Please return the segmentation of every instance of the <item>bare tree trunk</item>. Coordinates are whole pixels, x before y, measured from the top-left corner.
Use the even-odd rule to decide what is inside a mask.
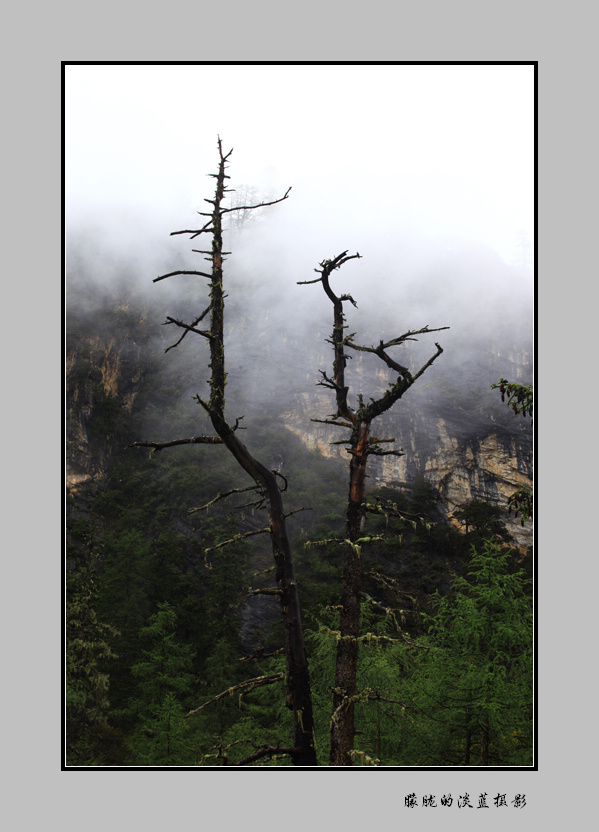
[[[355,428],[351,444],[350,480],[346,520],[347,541],[344,551],[340,620],[340,637],[337,648],[335,683],[333,699],[333,718],[331,730],[330,764],[334,766],[352,766],[352,760],[350,753],[354,747],[355,716],[353,699],[356,693],[356,685],[360,622],[362,578],[362,560],[361,545],[357,542],[363,533],[366,465],[370,423],[361,421]]]
[[[325,423],[352,430],[346,447],[350,455],[349,492],[347,508],[339,635],[336,658],[335,685],[333,691],[333,712],[331,727],[330,766],[352,766],[355,734],[355,704],[357,692],[356,682],[359,644],[362,579],[362,543],[364,527],[366,490],[366,468],[369,455],[404,455],[399,451],[382,449],[379,443],[396,441],[370,438],[371,422],[394,405],[443,350],[437,343],[437,351],[414,376],[404,367],[391,358],[387,351],[390,347],[400,345],[417,334],[434,332],[427,327],[406,333],[376,347],[359,346],[353,340],[353,335],[346,336],[343,303],[347,301],[358,306],[350,294],[336,295],[329,284],[333,272],[349,260],[359,258],[359,254],[349,256],[346,251],[331,260],[324,260],[316,271],[322,276],[314,280],[302,283],[322,283],[324,291],[334,305],[332,342],[334,349],[333,376],[329,377],[323,370],[320,384],[333,390],[336,396],[337,414]],[[360,394],[358,411],[353,411],[348,402],[348,388],[345,378],[347,359],[346,349],[375,353],[397,376],[395,383],[377,400],[365,405]]]
[[[216,431],[237,461],[266,493],[269,504],[270,527],[281,613],[285,632],[285,644],[287,691],[286,704],[294,713],[294,751],[292,757],[295,766],[317,766],[315,747],[314,723],[309,672],[302,625],[299,598],[292,559],[291,548],[286,526],[282,496],[274,474],[254,458],[228,425],[216,415],[211,413],[211,418]]]
[[[230,208],[223,207],[222,202],[229,189],[225,187],[228,177],[226,169],[231,151],[223,155],[222,142],[218,138],[219,162],[218,172],[212,175],[216,180],[215,198],[204,200],[213,206],[211,212],[199,214],[209,219],[200,229],[180,231],[172,234],[189,234],[192,239],[202,234],[210,234],[212,242],[211,251],[200,251],[212,265],[210,273],[197,271],[175,271],[157,278],[154,282],[179,274],[192,274],[208,278],[210,282],[210,300],[208,308],[190,324],[170,318],[165,321],[184,330],[176,346],[191,332],[201,335],[209,341],[211,374],[209,402],[205,402],[197,395],[197,401],[208,413],[217,436],[203,436],[163,443],[138,442],[133,444],[152,447],[156,450],[179,444],[224,444],[239,464],[252,478],[268,502],[272,543],[281,613],[285,630],[286,676],[287,689],[286,704],[294,713],[294,747],[287,750],[295,766],[317,766],[310,683],[297,589],[281,494],[275,474],[254,458],[236,434],[238,423],[232,428],[225,419],[225,390],[226,382],[224,340],[224,316],[223,263],[227,252],[223,252],[222,224],[223,216],[234,211],[248,211],[280,202],[287,198],[290,188],[281,199],[254,205],[240,205]],[[210,313],[210,330],[198,330],[198,324]]]

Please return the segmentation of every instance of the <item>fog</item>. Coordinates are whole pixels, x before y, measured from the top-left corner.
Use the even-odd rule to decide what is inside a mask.
[[[65,180],[67,255],[67,308],[97,302],[97,289],[108,292],[125,278],[167,311],[195,300],[192,316],[206,307],[191,279],[174,277],[153,287],[152,278],[178,268],[203,270],[203,259],[191,249],[208,247],[169,232],[204,224],[197,211],[209,211],[218,157],[216,136],[221,136],[225,152],[233,148],[228,173],[238,194],[251,189],[258,200],[278,198],[291,186],[288,200],[255,213],[242,230],[231,228],[225,242],[231,253],[225,271],[230,301],[278,339],[291,337],[295,345],[330,335],[332,311],[320,285],[299,286],[297,282],[313,279],[319,262],[346,250],[363,255],[334,274],[334,289],[352,294],[359,306],[347,310],[358,343],[370,343],[427,325],[452,329],[423,339],[423,356],[430,356],[438,339],[446,349],[445,368],[463,366],[486,342],[490,349],[507,340],[507,349],[532,339],[534,204],[534,79],[531,65],[298,65],[70,65],[65,68]],[[247,341],[229,356],[233,379]],[[268,350],[260,360],[258,345],[251,352],[253,367],[273,357]],[[280,373],[272,372],[271,384],[281,381]]]
[[[292,186],[292,197],[284,208],[286,227],[294,240],[301,239],[309,262],[351,245],[371,254],[389,243],[389,234],[416,243],[440,237],[462,237],[490,245],[506,262],[514,258],[518,232],[533,232],[533,66],[508,65],[414,65],[402,66],[346,65],[237,65],[216,66],[71,65],[66,67],[65,102],[65,183],[67,231],[83,225],[95,225],[99,234],[122,237],[131,247],[130,230],[138,236],[175,229],[205,207],[202,200],[212,188],[205,175],[215,170],[217,133],[227,150],[233,146],[231,180],[272,192]]]

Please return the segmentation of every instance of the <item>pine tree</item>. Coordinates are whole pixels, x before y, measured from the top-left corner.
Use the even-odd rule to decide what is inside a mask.
[[[102,755],[99,747],[103,734],[108,727],[107,714],[109,706],[109,676],[102,668],[103,661],[116,657],[108,642],[109,638],[117,634],[115,629],[99,620],[95,607],[96,591],[88,559],[88,567],[67,575],[67,592],[65,624],[66,657],[65,680],[66,704],[66,765],[97,765]]]
[[[194,740],[192,728],[185,720],[184,702],[191,692],[193,679],[192,670],[194,651],[189,645],[180,644],[175,636],[176,615],[168,602],[158,604],[158,610],[150,619],[149,624],[140,631],[140,639],[149,646],[142,651],[141,660],[134,664],[131,671],[137,682],[137,697],[130,701],[129,709],[137,718],[137,725],[130,741],[134,765],[161,766],[194,765]]]
[[[437,594],[434,600],[435,612],[428,616],[430,648],[422,658],[418,696],[422,730],[428,720],[430,733],[437,741],[435,765],[532,765],[533,636],[533,614],[531,597],[527,590],[530,582],[523,573],[509,571],[513,553],[493,541],[486,541],[479,551],[473,549],[468,575],[456,578],[451,592],[443,597]]]

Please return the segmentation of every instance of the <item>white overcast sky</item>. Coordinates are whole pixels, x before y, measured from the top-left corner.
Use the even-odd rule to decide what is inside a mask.
[[[292,185],[292,196],[282,208],[299,237],[319,236],[318,260],[347,248],[361,250],[373,234],[463,238],[490,245],[507,263],[514,259],[518,235],[525,230],[532,238],[534,217],[534,70],[531,64],[416,65],[282,65],[188,65],[67,65],[65,72],[65,183],[67,235],[81,227],[94,227],[108,242],[116,224],[145,228],[153,235],[189,226],[204,197],[212,195],[214,180],[205,178],[217,165],[216,138],[221,135],[226,151],[232,147],[231,183],[283,190]]]

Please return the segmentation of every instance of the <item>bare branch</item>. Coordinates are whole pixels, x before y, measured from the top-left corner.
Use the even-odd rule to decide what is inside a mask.
[[[377,689],[367,688],[361,690],[357,690],[352,696],[346,696],[341,688],[333,688],[333,692],[337,694],[341,699],[340,703],[331,716],[331,723],[337,722],[342,712],[346,710],[351,706],[357,703],[381,698]]]
[[[287,518],[301,512],[306,511],[310,511],[314,509],[311,507],[302,507],[297,509],[296,509],[289,512],[284,515],[286,519]]]
[[[375,503],[363,502],[363,509],[372,513],[382,514],[386,517],[390,515],[403,521],[412,523],[417,522],[423,523],[428,528],[430,524],[425,521],[421,515],[398,509],[397,503],[393,503],[389,500],[383,500],[377,496]]]
[[[369,700],[386,702],[387,703],[399,705],[403,710],[415,710],[415,706],[406,704],[400,701],[387,698],[382,696],[378,692],[374,692],[368,695]]]
[[[269,757],[270,759],[274,759],[286,757],[293,757],[293,755],[297,753],[297,749],[288,747],[272,746],[264,746],[253,754],[239,761],[227,765],[233,766],[244,766],[264,757]]]
[[[381,340],[377,347],[368,347],[351,343],[347,344],[354,349],[360,351],[378,354],[391,347],[400,345],[408,341],[417,341],[416,335],[426,334],[450,329],[449,326],[435,328],[431,328],[427,325],[418,330],[409,331],[386,342]]]
[[[297,285],[305,285],[318,283],[322,282],[322,278],[320,277],[318,278],[313,280],[307,281],[299,281],[298,280]],[[315,271],[319,271],[317,270],[315,269]]]
[[[353,255],[347,255],[347,250],[346,250],[331,260],[327,259],[323,260],[319,265],[321,266],[321,273],[328,275],[333,271],[340,268],[344,263],[352,259],[361,258],[361,254],[357,253]],[[318,272],[320,270],[316,269],[314,270]]]
[[[375,354],[384,361],[387,366],[400,375],[411,384],[415,380],[408,369],[391,358],[386,351],[389,347],[400,345],[408,341],[416,341],[413,335],[424,334],[445,330],[451,327],[443,327],[432,329],[427,325],[419,330],[410,331],[387,342],[380,341],[378,347],[367,347],[356,344],[351,340],[352,336],[346,338],[344,342],[350,348],[356,351],[365,352]],[[430,362],[417,375],[421,375],[424,370],[431,362]]]
[[[158,277],[153,280],[153,283],[155,283],[175,275],[189,275],[202,276],[211,279],[211,274],[193,270],[177,270],[172,272]],[[183,233],[182,231],[177,233]]]
[[[423,334],[426,334],[450,329],[449,326],[434,328],[430,328],[429,325],[426,325],[419,330],[409,331],[385,343],[381,342],[379,348],[386,349],[392,346],[398,345],[405,342],[407,340],[418,340],[412,336]]]
[[[354,255],[347,255],[347,250],[331,260],[325,260],[320,263],[322,268],[321,273],[321,278],[324,289],[328,297],[332,300],[334,304],[340,303],[345,299],[350,299],[350,296],[343,296],[338,298],[334,293],[330,287],[329,278],[333,271],[340,268],[343,264],[352,259],[360,258],[359,252]],[[356,305],[352,298],[351,302]]]
[[[381,449],[373,448],[368,448],[365,453],[369,455],[381,456],[390,455],[401,457],[405,455],[404,451],[394,450],[390,450],[386,451]]]
[[[165,353],[178,346],[188,333],[188,331],[193,331],[205,337],[209,337],[209,333],[195,330],[194,328],[205,316],[210,310],[210,306],[199,316],[194,320],[190,327],[180,323],[167,316],[167,321],[162,325],[167,325],[171,323],[176,323],[184,328],[185,330],[178,341],[174,344],[165,349]]]
[[[185,234],[189,234],[191,235],[190,239],[193,239],[203,233],[211,233],[214,231],[214,227],[212,224],[212,220],[209,220],[201,229],[189,230],[183,230],[171,232],[170,236]]]
[[[439,344],[435,342],[435,346],[437,347],[437,351],[413,377],[413,381],[416,381],[435,360],[437,357],[443,353],[443,350]]]
[[[248,590],[248,596],[268,595],[272,595],[279,596],[283,594],[281,589],[275,588],[264,588],[252,589],[251,586]]]
[[[249,531],[242,534],[236,535],[212,547],[209,547],[204,550],[205,555],[216,550],[233,543],[238,542],[252,536],[265,533],[271,533],[270,527]]]
[[[221,500],[225,499],[234,494],[242,493],[250,491],[257,491],[260,489],[255,485],[244,488],[240,488],[218,493],[215,498],[214,498],[206,504],[200,507],[196,507],[188,510],[188,514],[192,514],[204,510],[206,510],[214,505]]]
[[[346,428],[353,429],[353,425],[348,422],[341,422],[336,420],[322,419],[312,418],[311,421],[319,423],[327,424]]]
[[[195,709],[186,713],[185,718],[188,718],[196,714],[207,706],[215,703],[227,696],[231,696],[236,692],[241,690],[246,694],[262,686],[284,680],[285,676],[285,672],[280,672],[250,679],[240,683],[227,689]]]
[[[277,199],[272,201],[267,202],[263,202],[253,205],[242,206],[238,206],[227,208],[221,208],[220,211],[221,214],[229,213],[234,211],[247,210],[253,210],[258,208],[265,207],[277,204],[287,199],[291,190],[291,185],[287,190],[283,197]]]
[[[343,387],[339,386],[335,381],[328,377],[325,371],[319,370],[320,373],[323,377],[321,381],[317,382],[317,386],[323,386],[336,391],[342,394],[347,394],[349,389],[347,386]]]
[[[223,440],[218,436],[198,436],[189,438],[173,440],[161,443],[146,441],[137,441],[127,446],[127,448],[138,447],[148,447],[158,452],[164,448],[181,445],[198,444],[223,444]]]
[[[219,135],[217,137],[219,153],[222,163],[226,163],[229,157],[233,151],[232,147],[227,153],[223,155],[222,146],[222,141]],[[218,176],[215,174],[209,174],[215,178]],[[226,179],[231,177],[225,176]]]
[[[249,655],[241,658],[240,661],[245,662],[252,660],[275,657],[284,653],[286,648],[280,648],[274,651],[270,652],[265,652],[265,647],[260,647],[255,650]]]
[[[272,472],[275,476],[276,477],[278,477],[283,480],[284,486],[283,488],[279,488],[282,494],[283,493],[287,491],[288,487],[288,482],[285,476],[280,473],[280,471],[273,469]]]
[[[251,740],[243,739],[234,741],[223,747],[222,740],[216,745],[212,746],[211,751],[216,751],[216,753],[209,753],[202,756],[200,765],[212,758],[223,761],[223,767],[231,767],[244,766],[263,758],[268,757],[273,760],[295,755],[299,749],[282,746],[269,746],[265,745],[261,746]],[[235,747],[242,745],[250,745],[258,750],[252,754],[235,762],[229,762],[229,757],[226,752]]]
[[[275,571],[276,567],[272,566],[258,572],[252,573],[251,577],[257,577],[263,575],[265,575],[271,572]]]
[[[260,510],[266,508],[267,495],[265,494],[258,500],[235,507],[240,510],[248,508],[251,508],[255,510]],[[244,518],[243,511],[241,515],[242,521]]]
[[[184,329],[185,333],[178,342],[165,350],[166,352],[179,344],[185,335],[190,331],[209,339],[212,337],[210,332],[196,329],[195,324],[189,325],[182,322],[169,316],[166,316],[167,318],[163,325],[175,324],[177,326]]]
[[[341,296],[340,295],[339,301],[344,301],[349,300],[355,308],[359,308],[358,307],[357,303],[350,294],[345,294]]]
[[[235,423],[232,428],[233,433],[234,432],[238,430],[246,430],[246,428],[241,426],[239,423],[245,417],[243,416],[239,417],[236,417]]]

